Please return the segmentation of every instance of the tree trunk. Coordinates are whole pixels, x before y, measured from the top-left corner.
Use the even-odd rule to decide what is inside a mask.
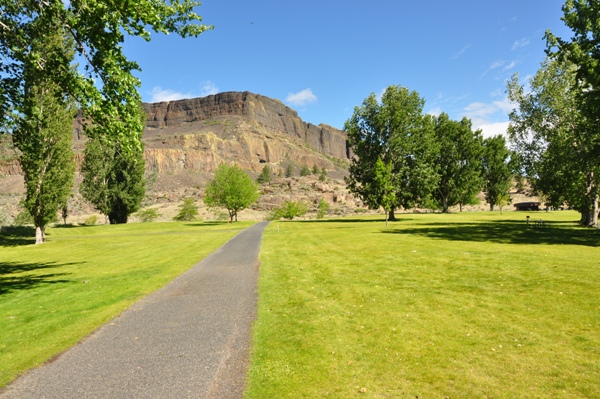
[[[389,221],[395,221],[397,220],[394,213],[394,209],[392,208],[389,212]]]
[[[44,243],[45,237],[45,233],[44,228],[40,227],[41,226],[36,226],[36,239],[35,244],[40,244]]]
[[[447,197],[443,197],[442,200],[442,213],[449,213],[448,206],[448,201]]]

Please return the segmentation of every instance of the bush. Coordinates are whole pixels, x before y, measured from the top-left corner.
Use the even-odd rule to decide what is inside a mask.
[[[327,172],[325,168],[323,167],[321,170],[321,172],[319,178],[320,181],[325,181],[327,176]]]
[[[161,216],[157,211],[156,209],[152,208],[147,208],[136,213],[136,216],[139,218],[140,222],[145,223],[152,222],[160,216]]]
[[[285,170],[285,177],[288,178],[292,177],[293,175],[293,167],[291,163],[288,163]]]
[[[312,174],[316,175],[319,174],[319,169],[317,165],[314,165],[312,169]]]
[[[319,203],[317,209],[317,217],[318,219],[322,219],[329,210],[329,204],[322,198],[320,198]]]
[[[299,217],[304,215],[307,212],[308,208],[305,204],[300,201],[286,201],[280,207],[273,210],[271,217],[274,221],[281,218],[291,220],[295,217]]]
[[[18,214],[14,220],[13,224],[16,226],[33,225],[34,223],[32,215],[27,210],[23,210]]]
[[[272,173],[270,167],[266,164],[257,178],[257,181],[259,184],[266,183],[270,182],[272,179]]]
[[[198,215],[198,211],[197,207],[194,203],[194,198],[190,197],[184,199],[182,203],[179,206],[179,213],[172,220],[179,221],[191,221],[196,220]]]
[[[89,226],[95,225],[97,223],[97,219],[98,219],[96,215],[92,215],[85,219],[84,224],[84,225]]]
[[[300,171],[300,176],[307,176],[311,174],[311,170],[305,165],[303,165]]]

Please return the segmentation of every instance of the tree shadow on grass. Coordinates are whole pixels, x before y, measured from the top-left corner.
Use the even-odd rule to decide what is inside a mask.
[[[420,224],[419,227],[400,229],[393,229],[381,231],[385,234],[418,235],[436,239],[455,241],[466,241],[489,242],[511,244],[537,244],[541,245],[556,244],[579,245],[596,247],[600,246],[600,235],[596,234],[593,230],[574,226],[573,222],[545,222],[543,227],[536,226],[531,222],[529,226],[521,220],[517,221],[502,220],[479,223],[454,223],[450,224],[444,223],[434,223]]]
[[[64,263],[60,264],[54,263],[32,263],[6,262],[0,261],[0,296],[9,293],[13,291],[31,289],[41,285],[50,284],[57,284],[72,283],[72,280],[60,279],[56,278],[66,276],[70,273],[54,273],[40,274],[39,271],[45,269],[54,269],[64,266],[76,264],[77,263]]]
[[[30,226],[3,226],[0,230],[0,247],[5,247],[20,246],[32,244],[35,244],[35,228]]]
[[[372,219],[364,218],[366,219],[358,218],[334,218],[320,219],[298,220],[291,220],[291,222],[305,223],[380,223],[385,224],[385,218],[383,215],[380,219]],[[396,223],[413,220],[414,219],[403,217],[398,217],[395,221],[387,221],[390,223]],[[283,222],[290,222],[289,220],[280,220]]]

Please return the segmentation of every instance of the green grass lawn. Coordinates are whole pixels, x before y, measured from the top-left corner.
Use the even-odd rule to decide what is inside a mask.
[[[547,228],[525,228],[525,212],[441,214],[406,214],[386,228],[383,217],[270,223],[263,238],[258,319],[254,327],[254,342],[246,398],[541,398],[600,398],[600,235],[593,230],[576,227],[576,212],[529,213],[534,218],[545,218]]]
[[[229,227],[227,223],[154,223],[80,227],[60,227],[49,229],[46,244],[34,246],[33,229],[13,228],[0,235],[0,388],[28,369],[38,365],[71,346],[102,324],[120,313],[137,300],[161,287],[196,263],[251,223],[241,222]]]

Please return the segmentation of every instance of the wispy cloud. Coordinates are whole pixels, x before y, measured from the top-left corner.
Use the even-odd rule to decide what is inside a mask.
[[[151,102],[161,102],[174,101],[182,99],[186,99],[199,97],[203,97],[214,94],[217,94],[219,91],[218,87],[211,81],[206,81],[200,83],[200,89],[196,91],[188,91],[186,92],[176,91],[169,89],[164,89],[159,86],[154,87],[151,91]]]
[[[152,88],[151,95],[151,102],[160,102],[173,101],[188,98],[192,98],[194,94],[174,91],[169,89],[164,89],[159,86]]]
[[[200,92],[200,96],[204,97],[205,96],[216,94],[220,91],[213,81],[204,81],[206,82],[202,82],[202,86]]]
[[[489,103],[477,102],[471,103],[466,106],[463,111],[467,117],[472,121],[474,129],[481,129],[485,138],[499,134],[506,134],[509,122],[508,121],[508,113],[512,110],[513,106],[506,97],[505,99],[494,101]]]
[[[462,49],[457,52],[453,54],[451,58],[454,60],[457,59],[463,55],[472,45],[470,44],[467,45],[462,48]]]
[[[530,44],[530,40],[526,38],[521,38],[523,39],[518,40],[513,44],[512,49],[513,51],[518,49],[523,48],[529,45]]]
[[[518,63],[518,62],[514,60],[509,64],[508,64],[503,67],[503,71],[507,71],[513,69]]]
[[[291,105],[298,106],[303,106],[314,103],[318,101],[317,97],[310,88],[308,88],[296,93],[289,93],[286,99],[286,102]]]

